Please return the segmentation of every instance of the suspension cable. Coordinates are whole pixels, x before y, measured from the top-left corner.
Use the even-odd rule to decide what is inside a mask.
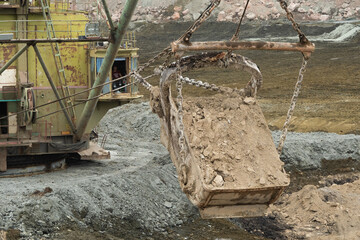
[[[189,41],[191,36],[211,14],[214,9],[220,4],[221,0],[212,0],[211,2],[206,9],[202,12],[198,18],[176,41],[178,42]],[[171,57],[171,46],[168,46],[147,62],[141,66],[139,67],[138,72],[142,72],[144,69],[148,67],[158,59],[162,57],[167,55],[169,58],[169,54]],[[165,61],[163,65],[167,62]]]
[[[250,1],[251,0],[247,0],[246,4],[245,6],[241,17],[236,31],[234,35],[232,37],[230,41],[233,41],[238,40],[240,31],[240,28],[244,17],[249,3]]]
[[[142,76],[137,73],[136,74],[137,80],[136,80],[133,82],[120,87],[114,89],[108,93],[103,93],[93,97],[89,99],[86,99],[75,104],[72,106],[76,106],[87,102],[101,97],[110,93],[112,93],[114,92],[135,84],[138,83],[140,83],[144,85],[144,87],[146,87],[146,83],[149,84],[146,80],[156,75],[157,74],[153,74],[143,78]],[[59,112],[63,110],[61,109],[56,111],[55,111],[45,115],[41,116],[35,119],[43,118],[45,117]],[[62,109],[67,109],[70,107],[66,107]]]
[[[182,40],[186,36],[190,37],[210,15],[214,8],[220,4],[221,0],[213,0],[210,4],[199,17],[192,25],[178,40]],[[112,80],[103,84],[90,88],[56,100],[34,107],[30,109],[20,111],[16,113],[2,117],[0,119],[5,119],[29,111],[55,103],[65,99],[73,97],[90,91],[93,89],[104,86],[111,83],[128,77],[134,74],[135,70],[127,75],[117,79]],[[147,62],[141,66],[139,68],[136,72],[139,73],[148,67],[158,59],[166,55],[168,56],[166,61],[163,63],[164,66],[171,56],[171,47],[169,46],[163,50],[154,57]],[[147,78],[141,78],[137,77],[141,84],[142,80]],[[145,88],[149,89],[149,85],[143,84]],[[152,77],[153,75],[148,76]],[[86,100],[89,101],[90,99]]]
[[[109,94],[122,89],[126,87],[134,84],[140,81],[138,80],[137,80],[132,83],[127,84],[118,88],[114,89],[111,91],[107,93],[103,93],[93,97],[89,99],[86,99],[75,104],[73,106],[75,106],[86,103],[88,101],[96,99],[108,94]],[[53,112],[47,114],[36,118],[36,120],[39,119],[46,117],[50,115],[52,115],[59,112],[63,111],[63,109],[67,109],[72,106],[68,106],[69,107],[65,107]]]
[[[99,86],[89,88],[85,90],[75,93],[65,97],[48,102],[38,106],[35,106],[29,109],[16,112],[16,113],[2,117],[0,117],[0,120],[8,118],[23,113],[43,107],[69,98],[85,93],[97,88],[102,87],[109,84],[119,80],[121,80],[130,76],[134,74],[134,72],[132,72],[128,74],[128,75],[120,77],[121,78],[114,79],[110,81],[103,84],[97,85]]]
[[[309,42],[309,41],[305,35],[301,30],[299,26],[296,22],[292,13],[288,8],[288,6],[285,0],[277,0],[279,3],[281,7],[286,13],[286,15],[288,19],[292,24],[293,29],[298,33],[299,39],[302,44],[308,44]]]

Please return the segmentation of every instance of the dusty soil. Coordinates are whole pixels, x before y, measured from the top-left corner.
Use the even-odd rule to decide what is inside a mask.
[[[316,49],[310,60],[304,77],[304,81],[290,127],[290,131],[303,132],[314,132],[318,131],[339,133],[340,134],[359,133],[359,127],[358,122],[360,110],[359,98],[360,84],[360,35],[356,33],[345,42],[335,42],[330,40],[346,33],[332,35],[328,41],[324,42],[323,34],[335,31],[339,25],[327,23],[321,24],[310,24],[301,25],[304,32],[310,35],[309,39],[315,41]],[[259,66],[264,78],[264,83],[258,94],[258,100],[271,130],[281,129],[283,125],[302,60],[301,53],[258,51],[239,51],[238,53],[248,57]],[[174,24],[155,24],[143,29],[138,34],[139,43],[141,40],[155,42],[151,45],[141,45],[141,61],[145,61],[156,52],[165,48],[169,42],[174,40],[189,24],[182,23]],[[193,70],[183,75],[194,79],[225,86],[241,88],[249,81],[250,76],[230,68],[226,69],[206,68]],[[277,41],[284,41],[297,42],[296,38],[292,39],[284,38],[296,35],[289,24],[281,22],[269,25],[244,25],[241,29],[241,39],[253,38]],[[236,28],[236,24],[226,23],[208,23],[201,27],[193,37],[194,41],[217,40],[229,39]],[[208,96],[214,94],[209,91],[185,85],[184,90],[184,96]],[[158,84],[159,78],[153,78],[149,81],[154,85]],[[158,31],[156,35],[149,34],[154,31]],[[146,90],[141,89],[147,98]],[[143,74],[150,74],[151,69]],[[351,24],[356,28],[359,24]]]
[[[106,148],[111,151],[112,159],[104,161],[79,161],[75,159],[68,159],[68,168],[65,170],[27,177],[13,178],[1,178],[0,183],[0,194],[7,197],[0,198],[0,229],[7,232],[8,240],[13,235],[25,239],[165,239],[177,239],[181,238],[198,239],[221,238],[225,228],[229,237],[241,236],[247,239],[263,239],[262,237],[252,236],[232,223],[222,220],[210,221],[200,220],[197,210],[189,201],[179,187],[176,171],[167,151],[160,142],[160,126],[158,116],[152,114],[148,102],[147,103],[130,104],[111,110],[106,117],[102,120],[97,129],[101,137],[107,134]]]
[[[328,187],[318,188],[313,185],[306,185],[300,191],[290,195],[284,194],[277,204],[273,206],[269,209],[269,213],[280,221],[288,224],[293,229],[290,231],[286,231],[285,235],[289,237],[296,236],[297,238],[301,237],[316,239],[360,239],[360,234],[359,223],[360,219],[359,215],[360,193],[360,180],[348,183],[342,185],[334,184]]]
[[[356,236],[358,228],[352,228],[352,222],[347,222],[342,218],[350,212],[333,210],[330,207],[329,211],[321,211],[322,208],[331,205],[330,201],[334,201],[332,205],[337,205],[344,209],[348,209],[359,205],[359,199],[357,194],[350,190],[345,186],[343,190],[342,185],[356,186],[360,176],[359,171],[360,169],[359,162],[351,159],[343,160],[324,161],[322,167],[317,169],[303,171],[293,167],[287,170],[291,177],[291,183],[277,203],[275,203],[265,217],[250,219],[237,219],[232,221],[249,231],[251,233],[273,239],[359,239]],[[329,193],[333,198],[323,197],[321,202],[317,202],[313,197],[309,198],[305,189],[311,189],[312,194],[319,195]],[[357,222],[359,214],[357,209],[349,213]],[[349,229],[344,235],[339,236],[343,228]],[[341,200],[351,198],[355,196],[352,202],[348,202]],[[289,201],[296,196],[298,196],[297,201]],[[336,187],[339,191],[328,190]],[[314,219],[319,219],[321,222],[314,220]],[[332,221],[327,217],[331,216]],[[311,205],[313,208],[306,207]],[[314,218],[310,219],[311,214]],[[337,226],[343,226],[339,229]],[[330,225],[328,221],[331,221]]]
[[[254,98],[242,98],[234,96],[217,96],[206,98],[188,98],[184,104],[184,116],[185,132],[190,142],[190,146],[194,154],[194,160],[200,167],[203,181],[207,188],[214,189],[239,189],[284,186],[289,185],[289,180],[287,175],[282,172],[283,164],[280,160],[264,117]]]
[[[112,159],[107,161],[70,161],[67,170],[24,178],[0,179],[0,188],[0,203],[0,237],[6,230],[8,238],[37,239],[164,239],[213,239],[220,238],[241,239],[298,239],[316,237],[327,239],[356,239],[357,232],[345,218],[350,218],[357,224],[359,220],[359,177],[359,135],[340,135],[333,133],[290,133],[281,158],[292,175],[292,182],[285,196],[267,217],[237,220],[232,223],[225,221],[201,221],[197,212],[180,190],[175,169],[165,148],[159,142],[159,122],[146,103],[128,105],[111,110],[99,125],[100,137],[108,133],[108,140],[105,147],[111,151]],[[298,131],[323,131],[341,133],[358,133],[360,76],[359,67],[359,40],[357,36],[350,43],[317,43],[318,48],[311,60],[305,79],[304,87],[300,97],[291,129]],[[264,53],[242,52],[257,62],[266,78],[258,100],[272,129],[281,128],[301,60],[300,54],[284,53]],[[206,69],[187,73],[200,80],[209,80],[227,86],[242,86],[249,80],[247,76],[242,77],[236,72]],[[158,31],[156,35],[145,31],[142,37],[153,43],[145,48],[149,55],[166,46],[155,38],[167,37],[166,45],[180,30],[176,24],[163,31]],[[227,28],[215,24],[212,31],[206,30],[203,36],[198,35],[198,39],[217,38],[224,38],[223,32],[233,33]],[[193,87],[186,87],[185,96],[203,96],[209,93]],[[328,171],[330,161],[339,166],[347,166],[341,171]],[[322,33],[317,31],[313,35],[319,35],[336,27],[327,25]],[[301,216],[299,224],[292,225],[298,219],[290,220],[296,215]],[[317,222],[311,221],[314,215],[318,216]],[[314,185],[306,187],[307,191],[301,190],[304,185]],[[248,32],[259,35],[249,27]],[[211,34],[216,28],[220,34]],[[151,83],[156,84],[159,79],[153,79]],[[351,235],[342,236],[344,230]],[[278,33],[289,32],[287,28]],[[279,133],[275,131],[275,141]],[[245,233],[244,229],[253,234]],[[256,29],[263,31],[263,27]]]
[[[243,239],[286,239],[285,231],[293,228],[289,223],[271,215],[263,218],[243,220],[231,224],[225,220],[201,220],[196,209],[188,200],[180,188],[175,169],[166,150],[160,142],[160,126],[158,117],[150,111],[149,102],[135,104],[130,104],[111,110],[98,126],[100,140],[106,133],[108,137],[105,147],[111,151],[112,159],[105,161],[83,161],[69,160],[66,170],[23,178],[0,179],[0,194],[7,197],[0,198],[0,228],[24,239],[149,239],[177,239],[181,238],[194,239],[214,239],[218,238]],[[333,172],[322,170],[330,167],[331,160],[322,162],[317,172],[300,171],[294,156],[297,151],[290,151],[288,164],[292,179],[289,194],[295,192],[305,184],[314,184],[320,187],[356,180],[359,175],[358,160],[335,161],[334,165],[344,167]],[[305,154],[301,155],[302,159],[308,159],[313,149],[325,149],[331,142],[328,135],[312,133],[300,135],[289,133],[290,140],[297,138],[301,140],[288,142],[288,149],[296,149],[300,147]],[[337,156],[346,155],[341,146],[347,144],[351,150],[360,145],[346,136],[337,135],[338,141],[333,142],[334,149],[328,152],[328,158],[335,160]],[[334,178],[333,175],[340,172],[344,174]],[[324,178],[310,178],[324,174]],[[311,143],[311,148],[301,147]],[[250,236],[244,229],[253,234]],[[236,225],[240,223],[241,228]]]

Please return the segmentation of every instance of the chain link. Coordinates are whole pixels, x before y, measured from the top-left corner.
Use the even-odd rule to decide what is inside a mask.
[[[180,59],[179,57],[176,61],[177,68],[176,71],[176,79],[177,99],[178,116],[179,126],[179,138],[180,156],[181,160],[185,165],[185,140],[184,133],[183,114],[183,102],[182,89],[183,85],[181,79],[181,72]]]
[[[134,76],[139,82],[139,83],[143,85],[143,87],[150,91],[152,87],[152,86],[148,81],[147,83],[147,79],[151,78],[152,77],[158,75],[156,74],[152,74],[144,78],[137,72],[134,72]]]
[[[290,20],[292,24],[293,29],[297,32],[299,36],[300,42],[304,44],[308,44],[309,42],[305,35],[300,29],[299,25],[296,22],[293,15],[290,11],[287,6],[287,4],[285,0],[278,0],[282,9],[285,10],[288,20]]]
[[[213,0],[209,5],[198,18],[189,28],[177,41],[189,41],[191,36],[200,26],[210,15],[213,10],[220,4],[221,0]],[[170,57],[173,55],[171,51],[171,47],[169,46],[155,56],[147,62],[138,68],[137,74],[141,72],[148,67],[153,63],[159,59],[164,56],[168,56],[165,62],[161,65],[159,69],[162,71],[169,61]],[[145,86],[147,90],[149,90],[149,86]]]
[[[220,4],[221,0],[213,0],[208,6],[201,14],[198,18],[193,24],[192,26],[188,28],[188,29],[177,41],[181,42],[183,41],[188,43],[192,35],[200,26],[211,14],[214,9]]]
[[[171,57],[175,54],[171,53],[167,55],[167,57],[163,63],[156,68],[154,69],[154,73],[155,71],[157,75],[160,75],[163,70],[167,68],[170,63],[170,61]]]
[[[164,56],[169,55],[171,55],[171,49],[172,48],[168,47],[166,48],[151,59],[147,62],[141,66],[139,68],[137,72],[141,72],[148,67],[157,60]]]
[[[182,163],[181,168],[186,168],[185,159],[185,140],[184,135],[183,112],[183,108],[182,83],[184,82],[188,84],[223,93],[236,92],[242,96],[246,95],[244,89],[233,89],[225,87],[221,87],[206,82],[198,81],[181,76],[180,58],[176,58],[176,67],[177,71],[176,76],[177,101],[179,126],[179,138],[180,156]],[[281,154],[285,139],[287,134],[288,128],[300,91],[303,79],[303,75],[306,69],[307,62],[307,58],[304,57],[302,66],[299,72],[298,78],[285,123],[284,124],[278,148],[279,155]],[[214,9],[220,4],[221,0],[213,0],[193,24],[176,42],[189,42],[192,35],[209,16]],[[171,47],[168,47],[144,64],[139,69],[135,74],[135,76],[146,89],[150,90],[152,86],[143,78],[138,74],[160,58],[167,55],[167,59],[163,64],[159,66],[159,70],[163,70],[169,61],[170,57],[172,56]],[[288,10],[287,3],[283,0],[278,0],[282,9],[286,12],[288,20],[290,20],[293,28],[298,34],[301,43],[308,44],[309,42],[304,33],[300,29],[294,18],[292,13]],[[157,73],[146,78],[148,78],[159,74]]]
[[[308,62],[309,61],[304,58],[303,59],[302,66],[301,66],[298,77],[295,87],[293,95],[291,101],[290,107],[287,114],[287,117],[283,126],[282,133],[277,150],[280,156],[283,148],[291,118],[300,92],[303,80],[303,77],[306,70],[306,67]]]
[[[218,86],[214,84],[210,84],[207,82],[198,81],[194,79],[191,79],[187,77],[180,76],[180,81],[184,83],[198,87],[199,87],[217,92],[222,93],[235,93],[240,95],[241,96],[245,96],[245,92],[244,89],[235,89],[227,87]]]
[[[283,148],[291,118],[301,89],[303,78],[304,72],[305,74],[307,64],[309,57],[310,56],[303,53],[303,62],[299,72],[298,78],[291,101],[291,102],[283,128],[279,143],[277,150],[280,156]],[[278,0],[282,9],[285,10],[288,20],[291,21],[293,29],[298,33],[299,37],[300,43],[305,44],[309,44],[310,42],[306,37],[304,33],[301,30],[299,26],[296,22],[293,15],[289,10],[287,4],[285,0]]]
[[[203,12],[193,24],[189,28],[177,41],[189,41],[191,36],[200,26],[210,15],[213,10],[220,4],[221,0],[213,0],[210,4]],[[159,53],[154,57],[144,64],[138,69],[138,73],[142,71],[153,63],[160,58],[167,55],[168,57],[167,61],[172,54],[171,53],[171,47],[169,46]]]
[[[188,167],[185,161],[185,139],[184,135],[183,112],[183,101],[182,90],[181,71],[180,60],[179,56],[176,60],[176,68],[177,72],[176,77],[177,101],[178,112],[179,130],[179,135],[180,159],[182,163],[180,166],[182,181],[186,186],[187,182],[187,175]],[[220,4],[221,0],[213,0],[210,4],[193,24],[176,42],[188,42],[193,34],[200,26],[210,15],[213,10]],[[142,71],[143,69],[147,67],[161,57],[167,55],[167,59],[158,69],[162,71],[168,63],[172,55],[170,46],[150,60],[140,68],[138,72]],[[150,90],[151,86],[150,84],[142,79],[140,82],[147,87],[148,90]]]

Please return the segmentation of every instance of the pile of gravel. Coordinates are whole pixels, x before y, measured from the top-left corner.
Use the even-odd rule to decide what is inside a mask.
[[[139,232],[150,234],[155,231],[166,233],[166,228],[181,225],[190,217],[197,214],[197,210],[188,200],[179,187],[175,169],[166,150],[161,144],[159,138],[159,122],[157,116],[152,114],[147,103],[137,104],[131,104],[111,110],[99,125],[99,131],[106,131],[108,135],[107,146],[113,154],[112,160],[98,161],[84,161],[72,163],[66,170],[28,177],[14,178],[5,178],[0,180],[0,194],[7,197],[0,198],[0,230],[19,229],[24,238],[38,236],[52,238],[52,233],[57,231],[63,226],[74,225],[85,231],[111,232],[127,224],[134,228],[140,228]]]
[[[360,159],[360,136],[352,134],[342,135],[331,133],[318,132],[304,133],[289,132],[287,136],[281,157],[281,158],[285,163],[286,167],[295,167],[301,169],[310,169],[321,168],[323,160],[343,160],[351,158],[351,159],[359,161]],[[280,131],[275,131],[272,133],[275,144],[278,145],[281,133]]]
[[[125,227],[136,228],[140,233],[149,234],[156,232],[167,233],[167,228],[184,224],[190,218],[198,216],[197,210],[188,200],[180,189],[175,169],[165,148],[161,145],[159,137],[160,129],[158,117],[150,111],[148,103],[130,104],[110,110],[98,127],[100,138],[106,133],[107,137],[106,148],[112,152],[112,160],[71,162],[69,167],[65,170],[27,177],[15,178],[4,178],[0,180],[0,230],[18,229],[24,238],[53,238],[53,233],[65,226],[74,226],[89,232],[111,232]],[[322,133],[289,133],[282,157],[286,164],[298,166],[302,168],[319,167],[322,159],[334,160],[348,158],[360,159],[359,147],[360,137],[355,135],[342,135]],[[279,132],[273,132],[275,140],[279,139]]]

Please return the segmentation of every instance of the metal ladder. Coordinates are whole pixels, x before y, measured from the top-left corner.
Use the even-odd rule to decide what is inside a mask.
[[[69,87],[67,85],[67,81],[64,67],[63,62],[61,56],[59,44],[57,42],[55,43],[50,43],[55,62],[56,68],[58,74],[59,80],[64,97],[69,97],[70,95]],[[50,0],[40,0],[41,3],[43,16],[45,20],[47,35],[48,39],[52,39],[56,38],[55,30],[51,16],[49,3],[47,2]],[[68,108],[71,113],[74,122],[75,118],[75,109],[72,102],[71,98],[67,98],[65,102],[67,108],[70,104],[71,107]]]

